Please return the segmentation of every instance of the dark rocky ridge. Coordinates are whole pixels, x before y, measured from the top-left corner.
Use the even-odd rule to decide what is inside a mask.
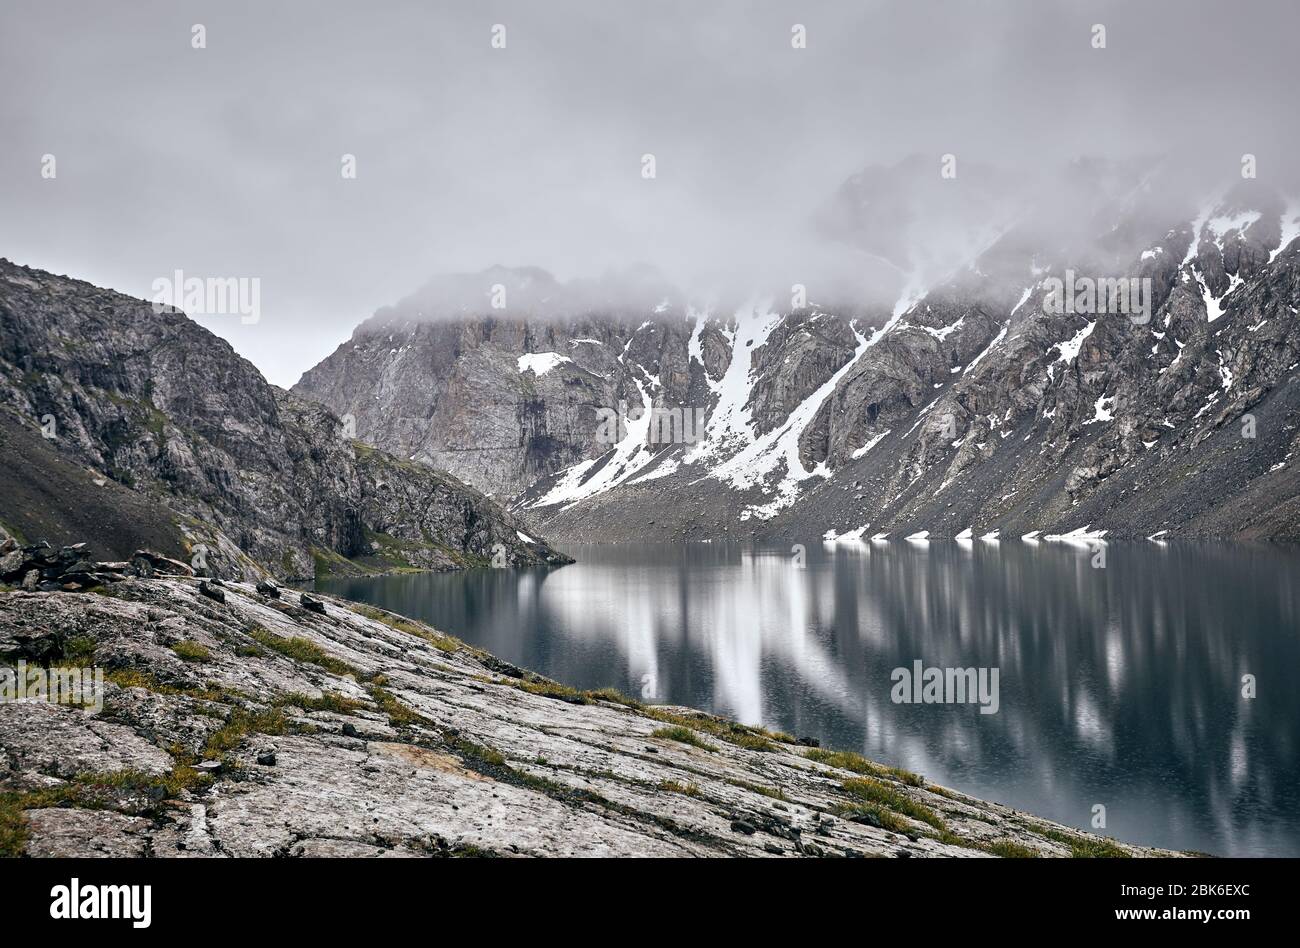
[[[565,561],[526,524],[456,478],[353,442],[338,415],[271,385],[225,342],[179,313],[156,313],[148,302],[0,260],[0,441],[5,449],[5,479],[28,486],[0,497],[0,525],[31,543],[44,538],[60,544],[88,536],[96,546],[120,558],[145,545],[188,559],[195,546],[204,545],[208,572],[227,576],[301,578],[326,570],[379,572],[399,568],[439,569],[488,564],[499,544],[511,566]],[[86,518],[102,522],[98,532],[75,534]],[[52,438],[40,437],[43,420],[50,420]],[[123,536],[114,525],[136,524]]]

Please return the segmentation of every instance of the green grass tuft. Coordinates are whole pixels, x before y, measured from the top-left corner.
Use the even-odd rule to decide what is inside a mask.
[[[691,797],[698,797],[702,795],[700,788],[694,783],[683,784],[680,782],[672,780],[664,780],[659,785],[660,790],[667,792],[675,793]]]
[[[590,700],[584,693],[572,687],[542,678],[532,678],[523,680],[513,679],[507,679],[504,683],[528,693],[576,704],[589,704]]]
[[[653,706],[642,706],[639,710],[648,717],[666,724],[707,734],[722,741],[751,750],[762,751],[776,751],[775,735],[761,728],[752,727],[706,715],[684,714]]]
[[[382,712],[388,715],[390,726],[399,727],[418,725],[431,728],[435,726],[433,722],[406,706],[393,694],[373,681],[368,684],[367,689],[372,699]]]
[[[172,645],[172,651],[184,661],[203,663],[212,661],[213,656],[210,650],[199,643],[189,640],[185,640]]]
[[[210,776],[200,774],[187,764],[181,763],[164,775],[153,775],[134,770],[79,774],[60,784],[31,791],[0,793],[0,857],[17,857],[23,855],[29,836],[29,829],[23,814],[25,810],[59,807],[110,810],[133,814],[162,812],[164,800],[173,799],[184,791],[201,791],[212,783]]]
[[[727,782],[734,786],[741,788],[768,798],[780,801],[787,801],[789,797],[780,789],[736,779],[727,779]]]
[[[697,732],[688,727],[676,725],[657,729],[652,732],[652,737],[672,740],[710,751],[715,749],[701,739]]]
[[[207,758],[221,758],[238,748],[246,736],[255,733],[275,735],[285,734],[289,727],[288,718],[280,708],[272,708],[265,711],[250,712],[243,709],[234,709],[225,724],[211,735],[205,744],[204,753]]]
[[[640,710],[645,707],[644,703],[623,693],[612,687],[586,691],[585,696],[592,701],[602,701],[621,705],[630,708]]]
[[[865,816],[869,822],[891,832],[900,833],[907,833],[910,829],[910,824],[896,813],[878,804],[867,802],[854,802],[836,806],[833,811],[837,815],[849,819]]]
[[[935,811],[891,786],[880,781],[869,777],[845,780],[841,785],[842,789],[861,802],[873,803],[887,808],[895,812],[927,824],[941,831],[947,830],[945,824]]]
[[[308,640],[300,637],[282,638],[262,628],[255,628],[248,633],[257,643],[265,648],[296,661],[313,665],[340,676],[352,676],[358,679],[363,677],[359,670],[346,662],[330,655],[323,648]]]
[[[1108,839],[1101,837],[1074,836],[1055,830],[1043,831],[1042,835],[1049,839],[1067,846],[1071,851],[1072,858],[1129,858],[1131,854]]]
[[[804,754],[807,759],[835,768],[857,773],[893,779],[910,786],[923,787],[925,782],[919,775],[901,768],[886,766],[870,760],[859,754],[849,751],[832,751],[819,748],[811,748]]]
[[[1038,858],[1040,854],[1034,850],[1009,840],[998,840],[983,844],[979,847],[985,851],[1003,858]]]
[[[319,697],[312,697],[299,693],[286,693],[275,698],[273,704],[278,707],[294,706],[307,711],[315,711],[330,712],[347,715],[371,707],[365,702],[347,697],[334,692],[325,692]]]
[[[64,644],[62,663],[66,665],[84,667],[93,665],[96,651],[96,643],[94,639],[88,636],[81,635],[69,638]]]

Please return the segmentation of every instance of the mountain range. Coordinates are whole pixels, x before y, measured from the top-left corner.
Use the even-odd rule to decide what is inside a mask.
[[[934,200],[905,205],[920,171],[910,162],[848,179],[819,213],[819,224],[895,275],[894,301],[819,302],[817,288],[794,286],[727,303],[697,301],[644,271],[626,286],[562,283],[537,268],[500,268],[438,281],[376,314],[293,387],[294,393],[355,417],[358,438],[396,456],[447,470],[563,540],[602,541],[745,539],[851,542],[910,537],[1240,537],[1294,539],[1300,535],[1296,472],[1300,282],[1300,205],[1249,179],[1206,200],[1188,198],[1155,170],[1078,163],[1065,222],[1051,215],[1051,192],[1009,203],[977,197],[942,227],[971,254],[940,277],[909,238]]]

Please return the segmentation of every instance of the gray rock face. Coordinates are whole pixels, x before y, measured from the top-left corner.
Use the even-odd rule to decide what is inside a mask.
[[[356,418],[358,438],[398,456],[420,460],[447,471],[499,499],[512,499],[540,479],[604,453],[609,447],[598,440],[600,409],[641,408],[652,397],[671,407],[688,404],[693,389],[706,390],[703,367],[688,358],[691,329],[679,309],[647,310],[644,322],[623,311],[538,319],[489,313],[430,322],[419,320],[410,301],[366,321],[336,352],[304,375],[292,391]]]
[[[790,413],[855,356],[856,338],[847,321],[815,310],[803,310],[791,314],[780,322],[751,359],[752,393],[750,401],[755,433],[762,435],[774,430],[789,418]]]
[[[499,548],[510,565],[564,561],[531,528],[452,476],[355,444],[349,428],[333,412],[273,387],[226,343],[178,313],[158,313],[142,301],[0,260],[0,415],[20,429],[6,448],[6,472],[20,471],[24,482],[66,483],[83,496],[7,497],[0,503],[0,517],[10,528],[24,522],[33,542],[68,525],[41,519],[43,515],[71,517],[83,509],[127,510],[158,521],[154,533],[165,552],[188,557],[203,546],[200,569],[214,575],[308,577],[321,570],[378,571],[401,567],[446,568],[489,562]],[[101,549],[118,542],[111,530],[94,540]]]
[[[126,578],[111,586],[110,594],[0,592],[0,661],[10,661],[21,644],[43,637],[53,658],[75,637],[82,657],[109,671],[103,711],[36,703],[0,703],[0,836],[10,856],[414,856],[470,854],[615,856],[800,855],[981,856],[1022,852],[1053,856],[1098,846],[1134,856],[1160,853],[1090,836],[846,755],[805,748],[788,738],[677,708],[647,707],[610,692],[579,693],[503,663],[416,622],[326,596],[323,614],[259,595],[251,583],[225,582],[223,603],[201,596],[195,577]],[[172,647],[187,641],[186,659]]]

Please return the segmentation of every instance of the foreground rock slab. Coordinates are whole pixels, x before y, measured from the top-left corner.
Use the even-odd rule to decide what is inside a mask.
[[[125,577],[93,592],[0,591],[0,661],[13,665],[25,655],[44,655],[51,665],[90,664],[106,671],[102,708],[35,703],[0,703],[0,852],[6,855],[204,857],[243,856],[964,856],[1169,855],[1091,835],[930,784],[921,777],[681,708],[646,706],[612,692],[579,692],[511,666],[420,623],[333,597],[316,596],[324,611],[304,609],[297,596],[269,596],[248,583],[224,582],[222,601],[203,595],[194,577]]]

